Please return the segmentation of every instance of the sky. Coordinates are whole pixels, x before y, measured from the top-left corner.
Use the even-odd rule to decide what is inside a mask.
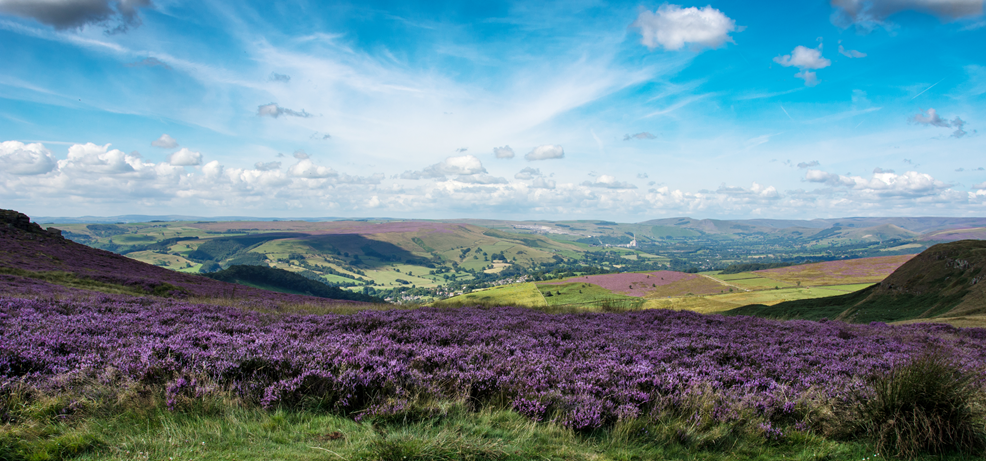
[[[524,220],[603,219],[630,223],[665,217],[806,219],[860,216],[986,216],[986,22],[982,0],[847,0],[682,2],[678,3],[578,1],[480,2],[80,0],[0,0],[0,207],[40,216],[160,215],[294,217],[490,218]]]

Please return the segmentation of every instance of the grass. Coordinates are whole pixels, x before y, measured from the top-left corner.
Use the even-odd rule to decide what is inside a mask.
[[[441,301],[435,305],[467,305],[471,303],[481,304],[498,303],[502,305],[537,307],[545,307],[547,303],[534,283],[528,282],[500,286],[457,296]]]
[[[873,378],[871,395],[861,395],[851,410],[849,428],[865,433],[874,440],[878,451],[906,459],[913,459],[923,453],[937,455],[960,452],[972,455],[982,455],[986,449],[986,409],[982,408],[983,392],[976,381],[978,375],[963,368],[941,352],[926,354]]]
[[[260,409],[224,396],[168,410],[162,397],[152,389],[136,387],[117,393],[93,387],[85,395],[29,395],[7,391],[0,401],[7,419],[0,428],[0,461],[59,459],[98,460],[169,459],[254,460],[277,459],[323,460],[332,459],[355,460],[649,460],[815,460],[864,459],[873,454],[872,444],[856,441],[833,441],[813,432],[784,427],[782,437],[773,437],[754,422],[708,423],[670,414],[622,421],[611,427],[587,432],[573,431],[549,422],[535,422],[507,408],[488,407],[475,411],[463,402],[434,402],[427,411],[410,412],[402,416],[357,422],[350,418],[321,411],[301,408]]]

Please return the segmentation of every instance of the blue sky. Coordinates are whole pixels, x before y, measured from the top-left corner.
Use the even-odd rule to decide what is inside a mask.
[[[2,207],[47,216],[146,214],[367,217],[645,220],[673,216],[712,218],[805,218],[859,216],[984,216],[986,207],[986,57],[983,0],[716,1],[712,3],[600,2],[231,2],[159,0],[0,0],[0,195]]]

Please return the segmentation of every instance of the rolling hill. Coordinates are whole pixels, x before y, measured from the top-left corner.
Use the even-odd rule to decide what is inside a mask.
[[[148,264],[111,252],[93,248],[65,239],[57,229],[45,229],[30,221],[28,216],[12,210],[0,210],[0,292],[42,295],[53,295],[63,291],[87,290],[130,295],[151,295],[172,297],[229,298],[234,292],[240,297],[287,303],[351,303],[350,299],[331,299],[282,293],[232,284],[197,275],[182,273]]]
[[[986,277],[986,240],[962,240],[935,245],[909,260],[878,284],[864,290],[841,296],[783,302],[772,306],[752,305],[730,310],[729,314],[789,319],[796,318],[816,320],[824,318],[832,318],[856,323],[914,321],[977,321],[986,316],[986,283],[982,283]]]

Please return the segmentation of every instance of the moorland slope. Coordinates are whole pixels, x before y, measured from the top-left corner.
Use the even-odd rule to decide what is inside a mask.
[[[832,318],[856,323],[909,321],[952,321],[986,315],[986,283],[982,283],[986,266],[986,240],[962,240],[932,246],[902,265],[881,282],[861,291],[841,296],[783,302],[772,306],[752,305],[730,310],[730,314],[789,319],[812,319]]]
[[[91,289],[119,294],[217,298],[235,296],[289,303],[320,302],[320,298],[281,293],[233,284],[201,276],[173,271],[141,262],[115,253],[89,247],[64,238],[58,229],[45,229],[30,220],[28,216],[12,210],[0,210],[0,282],[0,291],[42,294],[39,290],[43,284],[48,289]],[[347,293],[348,298],[332,299],[331,302],[348,302],[356,293]]]

